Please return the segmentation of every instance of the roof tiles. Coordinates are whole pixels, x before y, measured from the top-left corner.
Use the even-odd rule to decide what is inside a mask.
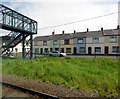
[[[106,30],[103,30],[103,32],[99,30],[100,31],[96,31],[82,32],[71,33],[63,34],[57,34],[45,36],[36,36],[34,39],[34,41],[42,41],[46,40],[44,41],[52,40],[56,40],[69,39],[79,37],[99,37],[108,36],[119,35],[120,37],[120,28],[119,30],[115,29],[110,29]]]

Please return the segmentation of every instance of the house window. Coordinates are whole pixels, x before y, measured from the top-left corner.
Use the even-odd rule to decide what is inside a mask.
[[[85,47],[79,47],[79,51],[80,53],[85,52]]]
[[[112,48],[112,52],[119,52],[119,46],[113,46]]]
[[[70,41],[69,39],[66,39],[64,42],[65,45],[69,45]]]
[[[51,53],[53,50],[51,47],[50,49]]]
[[[110,37],[110,42],[117,42],[117,37],[113,36]]]
[[[78,38],[78,43],[83,43],[83,38]]]
[[[101,47],[95,47],[95,53],[98,52],[100,53],[101,51]]]
[[[61,52],[64,53],[64,48],[61,48]]]
[[[43,52],[43,48],[40,49],[40,54],[44,53]]]
[[[43,45],[46,46],[47,46],[47,41],[43,41]]]
[[[35,48],[35,54],[39,54],[39,48]]]
[[[57,45],[57,40],[54,40],[54,45]]]
[[[38,46],[38,42],[36,40],[34,43],[35,46]]]
[[[55,51],[59,51],[59,48],[55,48]]]
[[[66,53],[71,53],[71,48],[66,48]]]
[[[48,48],[45,48],[44,52],[48,52]]]
[[[93,38],[93,43],[99,43],[99,38]]]

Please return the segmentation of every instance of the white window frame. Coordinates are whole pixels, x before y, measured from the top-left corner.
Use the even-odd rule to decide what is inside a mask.
[[[96,53],[101,53],[101,48],[101,47],[95,47],[94,53],[95,52]],[[98,51],[98,49],[96,51],[96,48],[99,48],[100,48],[100,51]]]
[[[115,36],[110,36],[110,42],[117,42],[117,37]]]
[[[119,46],[112,46],[112,52],[119,52]],[[115,50],[115,48],[116,48],[116,49]]]
[[[85,47],[79,47],[79,53],[87,51],[85,49]]]
[[[57,45],[58,41],[56,40],[54,40],[54,45]]]
[[[38,41],[34,41],[34,46],[38,46]]]
[[[93,38],[93,43],[99,43],[99,38]]]
[[[71,53],[71,48],[66,48],[66,53]],[[70,51],[67,50],[70,49]]]
[[[43,41],[43,45],[46,46],[47,46],[47,41]],[[46,43],[45,44],[45,42],[46,42]]]
[[[84,39],[82,38],[78,38],[77,41],[78,44],[82,44]]]
[[[65,39],[64,42],[65,45],[70,45],[70,39]],[[67,40],[67,44],[66,42]]]
[[[39,48],[35,48],[35,53],[38,54],[39,54]]]

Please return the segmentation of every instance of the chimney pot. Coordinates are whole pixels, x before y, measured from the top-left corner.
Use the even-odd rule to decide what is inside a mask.
[[[52,35],[56,34],[54,33],[56,32],[52,32]]]
[[[63,34],[66,32],[63,30],[62,33]]]
[[[103,31],[103,26],[101,29],[102,33]]]
[[[76,33],[75,29],[74,32],[75,33]]]
[[[87,32],[89,32],[89,29],[87,27]]]
[[[117,29],[120,29],[120,26],[118,24]]]

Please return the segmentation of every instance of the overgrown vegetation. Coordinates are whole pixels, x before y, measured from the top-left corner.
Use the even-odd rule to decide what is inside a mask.
[[[119,87],[118,86],[118,66],[120,65],[117,59],[91,59],[77,58],[71,57],[73,58],[68,57],[64,58],[54,57],[40,57],[34,60],[23,60],[18,58],[13,61],[10,60],[12,59],[3,59],[2,62],[3,63],[2,65],[3,73],[6,74],[11,74],[16,75],[21,77],[25,77],[31,79],[37,79],[37,80],[49,83],[52,83],[64,86],[77,88],[81,90],[85,90],[91,92],[97,92],[102,96],[108,96],[106,97],[113,96],[117,96]]]

